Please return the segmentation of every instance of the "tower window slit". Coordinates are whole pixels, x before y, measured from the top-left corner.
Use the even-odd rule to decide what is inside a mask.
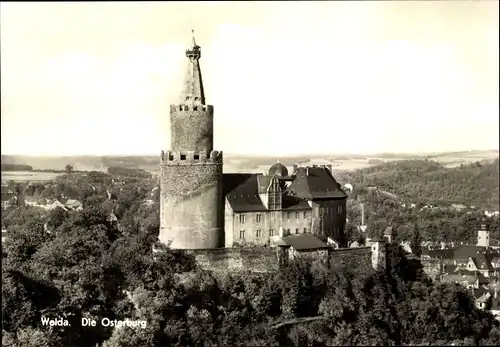
[[[194,160],[199,160],[200,157],[199,154],[194,154]]]
[[[186,160],[186,154],[181,154],[180,157],[181,160]]]

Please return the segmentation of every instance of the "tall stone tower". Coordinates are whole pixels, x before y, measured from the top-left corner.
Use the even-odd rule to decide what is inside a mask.
[[[187,70],[179,104],[170,106],[170,124],[171,142],[169,151],[162,152],[161,158],[160,205],[160,228],[159,241],[175,249],[202,249],[223,247],[224,243],[222,210],[223,206],[222,177],[223,156],[222,152],[213,150],[213,106],[206,104],[200,65],[201,51],[193,36],[193,48],[186,50],[187,64]]]

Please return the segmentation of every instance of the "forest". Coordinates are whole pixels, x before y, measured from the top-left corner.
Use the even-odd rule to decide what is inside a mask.
[[[477,162],[453,168],[447,168],[437,162],[430,160],[408,160],[391,162],[351,172],[342,172],[343,180],[357,186],[361,189],[369,185],[377,186],[399,196],[403,200],[415,203],[427,204],[431,203],[445,205],[456,203],[475,206],[486,209],[499,210],[499,159],[489,162]]]
[[[2,163],[1,166],[1,171],[33,171],[33,167],[29,165],[19,164],[14,164]]]
[[[498,345],[500,341],[499,323],[488,313],[477,309],[465,290],[456,285],[432,283],[422,271],[419,261],[409,258],[397,244],[389,246],[387,252],[388,265],[385,271],[359,272],[357,268],[331,263],[292,263],[280,272],[264,274],[240,273],[217,277],[196,267],[192,258],[168,248],[154,255],[152,249],[157,237],[158,221],[119,228],[102,208],[90,208],[81,213],[56,209],[45,215],[36,208],[17,208],[10,211],[7,219],[12,230],[2,249],[2,294],[3,346],[117,346],[205,346],[228,345],[282,346],[317,345],[451,345]],[[146,328],[131,328],[81,327],[82,317],[97,319],[141,319],[147,322]],[[66,318],[71,325],[51,327],[42,326],[41,317]]]
[[[477,240],[477,231],[481,224],[485,224],[490,231],[493,242],[500,239],[500,225],[498,216],[487,217],[481,211],[467,212],[451,209],[424,209],[403,207],[392,199],[372,191],[365,191],[357,195],[355,199],[348,200],[347,207],[347,217],[350,222],[347,226],[347,232],[354,239],[378,236],[382,235],[387,227],[392,226],[397,241],[410,241],[415,232],[419,233],[423,240],[434,242],[451,242],[469,244],[474,244]],[[362,211],[361,205],[363,205],[365,215],[366,233],[358,233],[355,226],[361,224],[361,217]]]
[[[49,212],[37,207],[13,206],[2,212],[2,225],[8,228],[8,237],[2,244],[2,346],[78,347],[193,346],[235,345],[239,346],[420,345],[500,345],[500,325],[490,313],[476,309],[473,300],[463,288],[457,285],[434,283],[423,273],[420,262],[394,243],[387,250],[387,268],[383,271],[362,271],[353,264],[291,262],[278,273],[230,273],[220,277],[197,267],[191,256],[157,245],[163,252],[153,253],[159,230],[159,193],[156,180],[112,175],[99,172],[63,175],[49,184],[8,184],[18,193],[50,197],[65,196],[81,200],[85,207],[83,213],[56,209]],[[447,212],[418,211],[403,208],[392,200],[362,191],[350,203],[348,218],[359,219],[358,201],[365,201],[371,234],[380,233],[388,220],[398,231],[398,237],[411,236],[414,228],[421,228],[422,236],[438,239],[444,235],[442,222],[450,220],[458,226],[450,229],[449,238],[473,238],[479,215]],[[81,326],[81,318],[100,319],[138,319],[147,321],[146,328],[122,328]],[[71,325],[50,327],[42,325],[42,317],[67,319]],[[354,240],[358,235],[347,229],[349,239]],[[489,221],[498,233],[498,219]],[[118,222],[109,219],[111,211],[118,217]]]

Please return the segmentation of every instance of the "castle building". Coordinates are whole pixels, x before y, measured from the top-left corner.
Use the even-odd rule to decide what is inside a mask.
[[[179,105],[170,105],[170,124],[171,138],[170,149],[161,154],[160,203],[160,241],[175,249],[209,249],[240,246],[269,246],[271,238],[278,235],[278,230],[285,230],[288,235],[309,234],[324,242],[334,242],[341,247],[345,247],[344,231],[346,218],[346,203],[347,195],[332,174],[331,167],[325,166],[299,167],[295,164],[291,173],[282,163],[273,164],[267,174],[223,174],[223,153],[213,149],[213,127],[214,107],[206,104],[200,65],[201,50],[193,38],[193,47],[186,51],[188,68]]]

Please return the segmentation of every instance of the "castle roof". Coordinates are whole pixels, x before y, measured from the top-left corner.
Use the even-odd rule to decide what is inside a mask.
[[[223,174],[223,193],[234,212],[249,212],[268,211],[260,199],[259,194],[266,183],[269,184],[268,179],[261,174]],[[306,200],[296,196],[292,196],[285,194],[282,199],[282,209],[287,210],[299,210],[310,209],[310,207]]]
[[[257,175],[253,174],[223,174],[223,187],[224,195],[234,211],[237,212],[249,212],[266,211],[265,207],[262,203],[258,193],[257,184]]]
[[[286,189],[282,199],[282,208],[286,210],[298,210],[311,209],[307,201],[315,199],[341,199],[347,197],[346,193],[342,190],[340,184],[334,179],[329,170],[323,167],[314,167],[298,168],[295,174],[291,178],[291,185]],[[262,204],[259,194],[267,192],[272,176],[257,174],[246,174],[234,173],[234,174],[223,174],[223,187],[224,195],[235,212],[244,212],[267,211],[266,207]]]
[[[205,105],[205,97],[203,84],[201,71],[199,63],[199,60],[201,56],[201,51],[200,46],[196,44],[194,37],[194,31],[193,33],[193,45],[191,49],[186,50],[186,56],[189,60],[185,77],[183,91],[182,91],[180,103],[182,104],[199,105]]]
[[[329,170],[323,167],[313,167],[298,168],[293,177],[293,181],[287,190],[293,195],[305,199],[339,199],[346,198],[347,194],[342,190],[340,185],[331,174]]]
[[[313,250],[322,249],[326,249],[331,248],[327,244],[315,236],[311,234],[300,234],[298,235],[292,235],[284,237],[282,239],[285,245],[293,247],[295,250],[300,251]]]

